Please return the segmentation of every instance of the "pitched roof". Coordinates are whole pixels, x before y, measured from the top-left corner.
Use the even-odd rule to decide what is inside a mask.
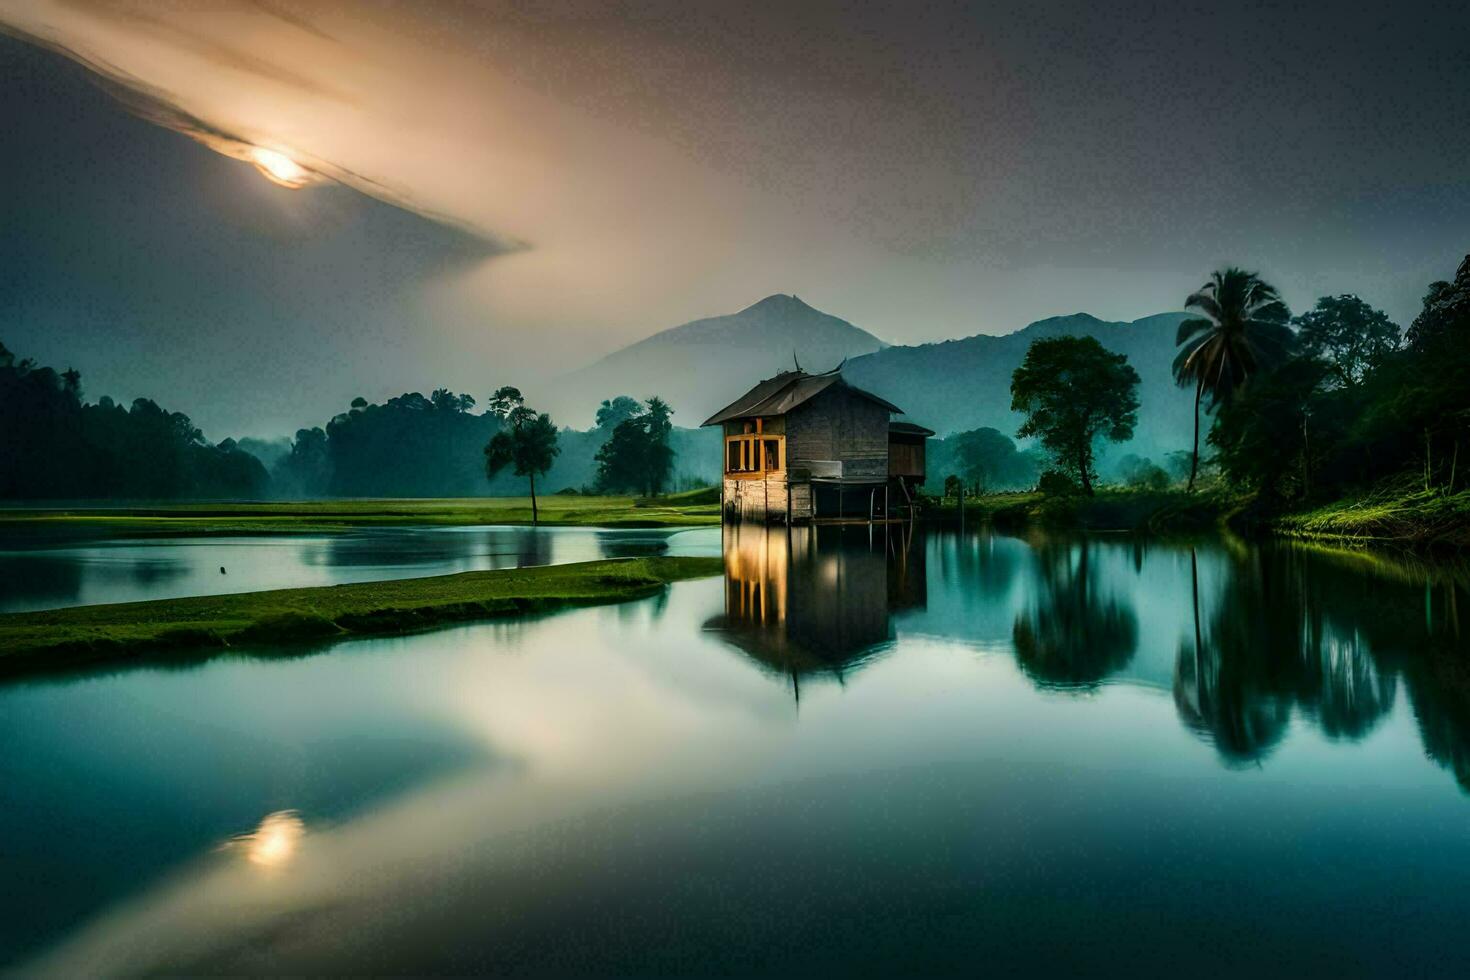
[[[735,419],[784,415],[831,387],[841,386],[854,394],[874,402],[896,413],[902,413],[902,409],[871,393],[847,384],[837,372],[813,375],[798,371],[788,371],[762,381],[745,394],[706,420],[701,426],[709,426]]]
[[[891,434],[931,437],[935,435],[935,431],[912,422],[900,421],[890,421],[889,430]]]

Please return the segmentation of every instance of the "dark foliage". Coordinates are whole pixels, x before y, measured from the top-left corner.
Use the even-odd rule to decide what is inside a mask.
[[[929,439],[927,451],[927,470],[934,479],[941,474],[951,474],[962,481],[968,494],[1002,490],[1028,489],[1035,484],[1039,468],[1034,455],[1019,451],[1012,439],[996,429],[987,427],[953,434],[943,439]]]
[[[1401,347],[1401,330],[1384,313],[1370,306],[1355,295],[1321,297],[1312,310],[1294,319],[1302,353],[1320,361],[1327,367],[1329,384],[1350,387],[1360,384],[1370,372],[1382,366]]]
[[[325,427],[325,463],[322,459],[320,429],[301,430],[289,459],[291,479],[304,478],[301,488],[303,495],[364,496],[414,496],[473,495],[482,491],[481,449],[501,426],[498,419],[489,414],[473,415],[474,398],[440,388],[427,397],[417,392],[403,394],[377,406],[356,398],[350,411],[335,416]],[[304,433],[308,445],[301,446]]]
[[[128,409],[105,397],[93,405],[83,401],[80,375],[72,369],[61,373],[27,359],[18,360],[0,343],[0,499],[116,499],[257,498],[265,496],[269,478],[261,463],[230,439],[211,446],[186,415],[166,411],[149,399],[136,399]]]
[[[1470,424],[1470,259],[1461,263],[1455,281],[1431,284],[1422,309],[1399,346],[1393,339],[1397,330],[1381,313],[1350,297],[1325,297],[1309,317],[1316,324],[1301,353],[1241,388],[1238,396],[1221,409],[1210,437],[1223,472],[1234,483],[1278,502],[1332,498],[1392,481],[1424,491],[1452,493],[1464,486],[1464,469],[1459,458]],[[1366,334],[1357,341],[1350,336],[1349,321]]]
[[[635,411],[628,411],[625,403],[633,401],[624,396],[604,404],[598,415],[599,427],[606,422],[613,422],[610,436],[597,453],[597,488],[604,492],[633,492],[656,496],[667,491],[672,477],[675,455],[671,443],[673,410],[660,397],[650,397],[645,405],[633,404]]]
[[[1093,494],[1094,445],[1098,437],[1121,442],[1131,437],[1137,421],[1139,376],[1123,355],[1111,353],[1092,337],[1062,337],[1034,341],[1011,380],[1012,408],[1026,416],[1017,436],[1036,436],[1061,468],[1076,478],[1084,493]]]

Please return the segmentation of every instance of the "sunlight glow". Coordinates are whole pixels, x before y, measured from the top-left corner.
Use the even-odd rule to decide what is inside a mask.
[[[255,831],[235,839],[244,849],[245,854],[250,863],[269,868],[279,868],[289,864],[297,852],[301,840],[305,833],[305,825],[295,810],[273,812],[265,817]]]
[[[250,159],[260,172],[277,184],[294,189],[304,186],[312,180],[312,174],[287,155],[279,151],[264,147],[256,146],[250,149]]]

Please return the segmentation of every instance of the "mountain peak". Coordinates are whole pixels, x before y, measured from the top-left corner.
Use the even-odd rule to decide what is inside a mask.
[[[778,293],[772,294],[741,310],[735,316],[753,312],[770,313],[787,313],[799,311],[811,311],[815,312],[813,308],[801,300],[794,294],[785,294]]]

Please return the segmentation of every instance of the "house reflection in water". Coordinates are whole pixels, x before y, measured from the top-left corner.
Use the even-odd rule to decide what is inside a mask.
[[[846,675],[881,656],[890,647],[894,634],[891,614],[909,608],[922,608],[926,601],[925,557],[919,529],[904,524],[771,526],[753,523],[727,524],[724,531],[725,612],[708,623],[765,670],[791,678],[793,694],[799,701],[801,681],[811,678],[843,681]]]

